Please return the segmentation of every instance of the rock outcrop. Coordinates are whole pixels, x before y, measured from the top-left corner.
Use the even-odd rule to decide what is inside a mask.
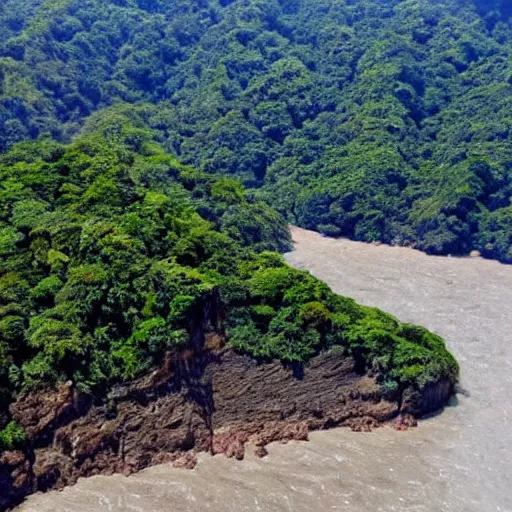
[[[170,463],[183,467],[194,467],[196,452],[222,453],[241,459],[248,441],[259,455],[266,455],[265,445],[274,441],[307,440],[309,430],[346,426],[356,430],[366,430],[395,417],[419,416],[445,404],[453,390],[441,383],[421,394],[408,391],[401,396],[387,398],[373,376],[358,373],[354,359],[336,353],[319,355],[305,366],[286,366],[279,362],[260,362],[222,346],[222,340],[209,334],[202,349],[169,354],[159,370],[131,384],[115,388],[106,396],[94,402],[76,391],[70,382],[55,390],[23,396],[11,406],[11,414],[27,433],[30,447],[27,453],[7,452],[0,459],[1,510],[18,502],[29,493],[59,488],[75,483],[79,477],[115,473],[129,474],[155,464]]]

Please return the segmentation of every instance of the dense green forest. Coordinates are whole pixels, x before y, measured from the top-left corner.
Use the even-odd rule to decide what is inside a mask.
[[[416,247],[433,254],[465,254],[476,248],[485,256],[512,263],[512,4],[505,0],[4,0],[0,8],[0,152],[17,142],[44,136],[69,143],[93,112],[120,103],[135,104],[158,142],[181,162],[209,174],[235,175],[258,197],[275,207],[288,221],[328,234]]]
[[[409,386],[420,389],[441,379],[457,380],[458,365],[446,349],[443,340],[420,327],[402,324],[379,310],[357,305],[353,300],[334,295],[327,286],[305,272],[289,268],[277,251],[289,248],[289,235],[284,219],[268,205],[247,193],[237,179],[214,176],[181,164],[154,142],[155,134],[146,128],[144,119],[129,108],[95,114],[86,124],[83,133],[67,146],[48,140],[18,144],[0,158],[0,427],[0,450],[23,444],[23,433],[10,419],[6,408],[16,393],[71,379],[82,392],[99,396],[114,383],[135,378],[160,364],[167,352],[177,347],[189,347],[207,302],[219,301],[223,315],[221,330],[235,349],[263,360],[279,359],[288,364],[300,364],[323,350],[337,350],[355,357],[363,368],[373,368],[390,394]]]

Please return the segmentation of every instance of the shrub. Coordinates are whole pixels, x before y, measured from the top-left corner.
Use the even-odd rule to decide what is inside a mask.
[[[10,450],[22,448],[26,441],[26,437],[25,433],[21,427],[15,422],[11,420],[3,430],[0,430],[0,452],[3,450]]]

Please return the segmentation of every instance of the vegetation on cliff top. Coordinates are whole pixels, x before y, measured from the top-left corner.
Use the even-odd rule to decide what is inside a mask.
[[[114,384],[137,377],[160,363],[166,351],[188,345],[200,310],[209,299],[221,303],[226,341],[239,352],[298,365],[323,351],[331,350],[354,356],[363,369],[372,369],[387,389],[419,388],[443,378],[455,382],[459,368],[440,338],[420,327],[402,324],[387,314],[336,295],[308,273],[289,268],[278,254],[291,246],[286,221],[335,236],[415,246],[426,252],[463,254],[477,248],[485,256],[512,264],[512,4],[503,0],[3,0],[0,13],[0,450],[22,445],[25,435],[10,419],[8,405],[22,391],[71,379],[83,392],[101,393]]]
[[[168,151],[184,162],[209,173],[235,175],[295,224],[332,235],[346,235],[359,240],[406,244],[434,254],[465,253],[477,248],[484,256],[512,263],[512,40],[511,3],[503,0],[4,0],[0,6],[0,152],[14,143],[46,134],[65,142],[78,133],[83,122],[92,112],[118,102],[159,104],[146,119]]]
[[[18,391],[71,379],[82,391],[99,393],[114,383],[133,378],[160,364],[166,351],[189,344],[192,324],[199,322],[198,308],[214,295],[221,300],[228,342],[237,350],[261,358],[303,363],[319,352],[337,347],[380,375],[383,382],[392,389],[409,386],[420,388],[433,381],[457,378],[457,365],[440,338],[419,327],[401,325],[395,318],[332,293],[327,286],[305,272],[289,268],[277,252],[289,248],[289,236],[284,219],[262,201],[252,198],[235,179],[209,175],[178,163],[157,144],[139,116],[114,110],[93,117],[80,137],[67,146],[47,140],[18,144],[0,159],[0,450],[21,443],[24,435],[10,420],[7,407]]]

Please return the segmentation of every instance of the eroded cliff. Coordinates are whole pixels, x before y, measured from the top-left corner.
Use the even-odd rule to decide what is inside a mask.
[[[428,395],[409,391],[388,398],[373,375],[358,372],[356,361],[336,351],[319,355],[304,366],[288,366],[278,362],[260,362],[248,356],[238,354],[229,347],[222,347],[219,335],[207,334],[205,349],[169,354],[159,370],[131,384],[116,388],[103,398],[94,401],[80,394],[70,381],[54,390],[23,396],[11,406],[11,413],[28,434],[30,448],[25,452],[5,452],[0,460],[1,509],[13,505],[29,493],[63,487],[75,483],[79,477],[118,472],[126,475],[155,464],[168,462],[193,468],[196,452],[223,453],[231,457],[243,458],[248,441],[260,456],[265,454],[265,445],[274,441],[307,440],[309,430],[346,426],[358,430],[365,430],[403,414],[421,415],[443,406],[452,392],[452,387],[443,383],[428,390]]]

